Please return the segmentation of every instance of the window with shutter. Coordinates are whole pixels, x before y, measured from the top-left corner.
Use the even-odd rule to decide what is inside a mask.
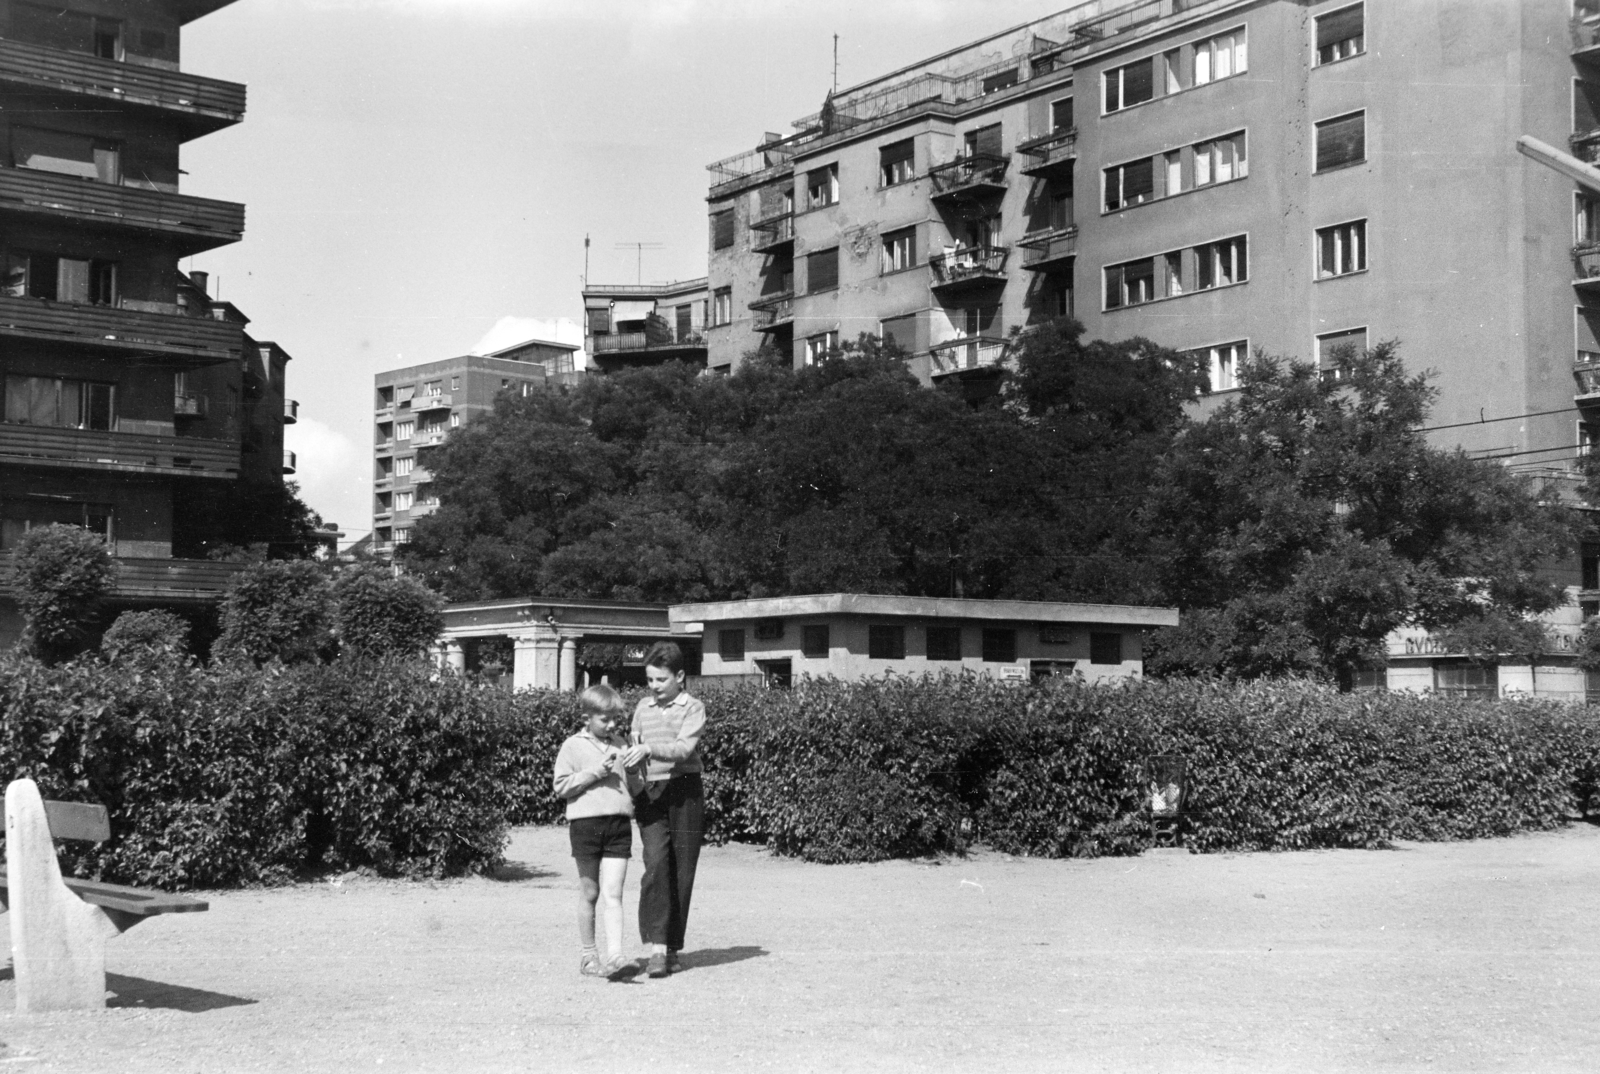
[[[880,186],[887,187],[910,181],[914,176],[914,142],[908,139],[880,148]]]
[[[838,248],[832,248],[807,255],[807,294],[838,288]]]
[[[1361,111],[1316,123],[1316,157],[1315,170],[1319,172],[1346,165],[1362,162],[1365,158],[1365,112]]]
[[[1058,132],[1072,130],[1074,126],[1073,109],[1073,97],[1069,97],[1051,102],[1050,108],[1051,122],[1051,132]]]
[[[1316,45],[1318,66],[1364,53],[1364,7],[1360,3],[1318,17],[1316,21]]]
[[[735,225],[734,210],[728,209],[711,214],[713,249],[724,249],[734,245]]]
[[[1318,368],[1325,379],[1336,380],[1341,379],[1350,360],[1365,353],[1367,346],[1367,327],[1361,327],[1316,336]]]
[[[972,140],[973,150],[978,156],[1002,157],[1002,127],[998,123],[979,129],[968,136]]]
[[[892,345],[909,355],[916,350],[916,314],[882,320],[881,325],[881,337],[885,345]]]

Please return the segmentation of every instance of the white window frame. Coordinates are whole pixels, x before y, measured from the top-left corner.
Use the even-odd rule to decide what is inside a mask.
[[[1367,54],[1367,39],[1370,35],[1365,2],[1360,2],[1337,6],[1314,16],[1311,27],[1312,33],[1311,46],[1313,67],[1323,67],[1355,58]],[[1324,61],[1320,57],[1320,51],[1317,44],[1318,28],[1322,19],[1350,10],[1352,8],[1362,8],[1362,32],[1359,38],[1361,43],[1358,50]]]
[[[838,347],[838,329],[832,329],[806,338],[806,351],[805,364],[809,366],[816,365],[827,358],[828,354]]]
[[[1333,279],[1367,271],[1370,263],[1370,246],[1367,230],[1368,218],[1359,218],[1314,229],[1314,258],[1313,275],[1316,280]],[[1323,271],[1323,246],[1325,239],[1335,242],[1335,268],[1331,271]],[[1349,259],[1352,247],[1355,251],[1355,261],[1360,262],[1343,268],[1338,268],[1339,258]],[[1355,228],[1359,228],[1359,238],[1355,238]],[[1343,236],[1343,247],[1338,245]],[[1348,236],[1342,235],[1348,231]]]
[[[1332,337],[1345,336],[1358,331],[1362,332],[1367,343],[1366,349],[1370,349],[1371,332],[1370,325],[1362,324],[1315,334],[1315,353],[1317,368],[1320,375],[1334,379],[1340,379],[1340,370],[1325,368],[1323,350],[1325,342]]]
[[[713,293],[712,306],[712,327],[724,326],[732,323],[732,287],[717,288]]]
[[[1239,366],[1249,353],[1249,339],[1245,338],[1187,349],[1189,353],[1203,353],[1209,361],[1208,378],[1208,394],[1239,390]]]
[[[916,254],[916,228],[899,228],[880,237],[880,274],[885,275],[917,267]]]
[[[408,476],[413,472],[415,461],[415,456],[407,456],[394,459],[394,471],[393,476]]]

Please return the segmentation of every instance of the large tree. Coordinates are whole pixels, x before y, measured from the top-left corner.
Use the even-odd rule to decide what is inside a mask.
[[[1149,535],[1145,559],[1168,598],[1184,609],[1184,625],[1157,638],[1153,671],[1208,671],[1252,675],[1294,672],[1337,676],[1382,659],[1382,641],[1390,631],[1407,623],[1447,631],[1489,648],[1528,645],[1527,616],[1557,606],[1563,594],[1544,569],[1569,551],[1574,537],[1572,512],[1544,505],[1542,492],[1497,464],[1431,446],[1422,430],[1434,395],[1424,376],[1408,376],[1392,343],[1350,358],[1333,379],[1309,364],[1262,357],[1244,363],[1239,397],[1179,436],[1161,462],[1140,518]]]

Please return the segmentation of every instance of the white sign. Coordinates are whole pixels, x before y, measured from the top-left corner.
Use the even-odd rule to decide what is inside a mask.
[[[1029,673],[1025,667],[1017,665],[1009,665],[998,668],[1001,681],[1012,682],[1027,682]]]

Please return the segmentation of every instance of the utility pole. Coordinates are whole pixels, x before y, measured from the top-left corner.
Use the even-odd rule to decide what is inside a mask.
[[[838,89],[838,48],[839,36],[836,32],[833,36],[833,65],[832,92],[837,95]]]
[[[584,253],[585,265],[583,277],[584,288],[587,289],[587,283],[589,272],[590,236],[586,233],[584,240]]]

